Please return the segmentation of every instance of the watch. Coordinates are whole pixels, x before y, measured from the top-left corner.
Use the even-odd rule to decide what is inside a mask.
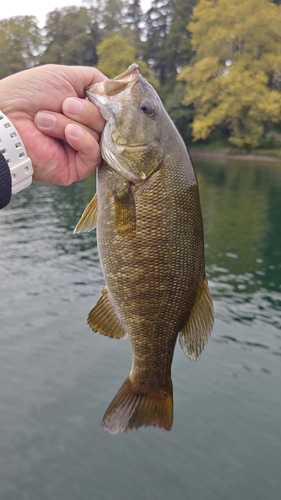
[[[5,158],[10,169],[12,181],[12,194],[17,193],[31,184],[33,171],[32,163],[26,152],[24,145],[17,130],[4,113],[0,109],[0,151]]]

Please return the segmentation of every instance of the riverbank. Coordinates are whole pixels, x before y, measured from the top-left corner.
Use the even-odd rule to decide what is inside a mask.
[[[226,150],[217,150],[204,148],[200,148],[188,147],[188,150],[191,156],[198,156],[220,158],[248,161],[262,161],[277,162],[281,163],[281,156],[279,157],[273,153],[265,154],[261,152],[257,152],[248,154],[244,152],[237,152]]]

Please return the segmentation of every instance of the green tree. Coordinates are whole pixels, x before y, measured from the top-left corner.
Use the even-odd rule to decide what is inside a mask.
[[[125,9],[124,12],[124,28],[120,34],[126,38],[132,44],[135,49],[137,57],[142,59],[144,44],[142,40],[143,36],[144,22],[144,16],[141,7],[140,0],[124,0]]]
[[[170,89],[169,92],[167,87],[159,89],[160,96],[169,115],[175,124],[181,135],[183,139],[187,142],[191,142],[191,128],[190,128],[193,117],[194,111],[192,107],[183,105],[182,102],[184,98],[185,91],[185,87],[183,82],[179,82],[175,81],[173,85],[169,85]]]
[[[153,71],[149,68],[145,62],[136,58],[135,49],[129,42],[119,35],[116,35],[112,37],[103,40],[97,48],[97,52],[99,57],[98,69],[108,77],[113,78],[127,69],[129,65],[135,62],[139,65],[142,74],[154,87],[158,88],[158,82],[156,78],[154,78]]]
[[[0,55],[1,59],[0,78],[1,78],[36,65],[38,62],[42,40],[41,34],[35,16],[18,16],[0,21]]]
[[[201,0],[195,8],[193,20],[188,27],[192,34],[192,44],[196,54],[192,64],[185,67],[178,78],[187,83],[184,104],[193,104],[196,112],[192,127],[194,139],[205,139],[215,127],[224,125],[230,134],[229,141],[239,148],[252,148],[258,146],[268,124],[281,121],[281,102],[280,83],[281,53],[280,49],[281,39],[281,8],[268,0],[232,0]]]
[[[134,62],[135,53],[134,49],[122,36],[116,35],[102,41],[98,47],[97,46],[97,51],[99,59],[98,65],[98,69],[105,74],[108,78],[113,78],[117,75],[126,70],[128,66]]]
[[[102,35],[103,39],[109,38],[117,34],[124,38],[134,49],[135,53],[140,57],[142,53],[142,44],[141,40],[142,28],[142,13],[140,5],[140,0],[105,0],[105,5],[102,11],[102,19],[101,23],[102,29]]]
[[[40,60],[41,64],[52,63],[63,64],[94,65],[97,61],[96,45],[100,42],[100,32],[97,21],[95,17],[95,8],[90,8],[67,7],[59,10],[57,9],[48,14],[45,29],[46,49]]]
[[[194,6],[199,0],[169,0],[164,2],[160,0],[152,3],[151,8],[145,16],[146,22],[143,32],[147,39],[144,43],[143,57],[155,71],[161,82],[161,86],[159,89],[160,95],[168,112],[185,140],[190,140],[190,124],[193,114],[192,108],[182,104],[184,89],[183,83],[176,82],[177,76],[183,65],[187,63],[193,54],[190,39],[190,33],[187,28],[188,23],[191,17]]]
[[[143,17],[142,11],[140,3],[140,0],[127,0],[125,4],[126,8],[125,14],[126,24],[128,26],[136,33],[139,40],[141,39],[141,35],[142,31],[141,25]]]
[[[194,6],[198,3],[198,0],[173,0],[172,18],[170,24],[165,46],[166,70],[168,76],[172,75],[176,75],[178,71],[182,68],[182,66],[188,63],[193,55],[191,43],[191,36],[187,27],[191,19]]]
[[[102,19],[102,25],[104,36],[109,36],[113,34],[121,31],[124,26],[124,19],[125,9],[123,0],[104,0],[104,5],[101,9]]]
[[[146,40],[144,46],[144,58],[153,69],[155,70],[161,85],[165,84],[167,77],[167,64],[166,43],[172,18],[173,6],[173,0],[152,0],[151,7],[145,15],[145,28],[144,32]]]
[[[144,47],[144,57],[156,71],[162,86],[170,77],[174,78],[181,67],[188,62],[193,54],[190,41],[190,34],[187,27],[191,17],[193,8],[198,2],[198,0],[153,0],[150,8],[144,16],[145,22],[143,33],[146,40]]]

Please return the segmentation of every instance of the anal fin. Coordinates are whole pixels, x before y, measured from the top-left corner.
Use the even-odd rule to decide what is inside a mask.
[[[214,317],[213,304],[208,285],[207,278],[205,277],[197,291],[195,302],[192,310],[187,322],[182,329],[179,335],[179,339],[180,345],[184,352],[190,359],[195,360],[199,358],[206,346],[212,330],[214,321]]]
[[[113,309],[111,304],[109,300],[107,287],[104,287],[101,292],[102,292],[102,296],[94,307],[90,312],[88,316],[87,323],[92,329],[94,331],[111,338],[116,338],[118,339],[125,338],[127,335],[121,323]]]

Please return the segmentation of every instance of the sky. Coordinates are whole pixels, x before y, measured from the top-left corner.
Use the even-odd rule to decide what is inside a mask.
[[[81,6],[85,5],[82,0],[23,0],[3,1],[1,3],[0,16],[0,20],[5,19],[11,17],[25,15],[34,15],[37,19],[40,27],[44,26],[46,18],[46,15],[57,8],[60,9],[67,6]],[[150,7],[151,0],[141,0],[141,4],[144,10],[146,10]]]

